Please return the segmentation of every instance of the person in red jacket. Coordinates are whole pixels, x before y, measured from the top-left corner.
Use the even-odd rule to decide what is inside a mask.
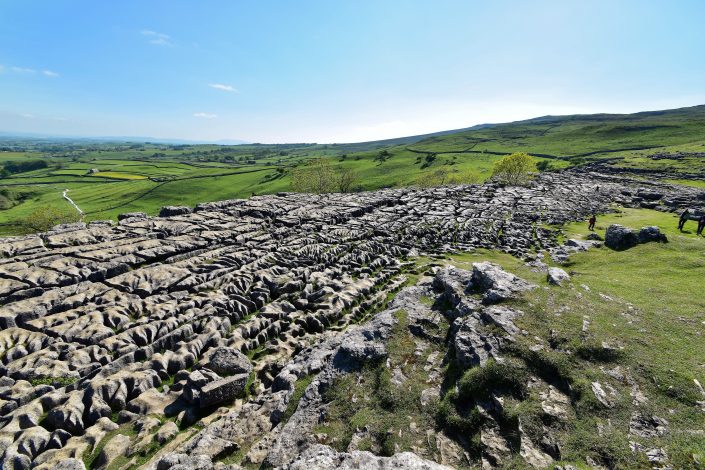
[[[594,213],[590,218],[589,221],[588,229],[591,231],[594,231],[596,222],[596,217]]]

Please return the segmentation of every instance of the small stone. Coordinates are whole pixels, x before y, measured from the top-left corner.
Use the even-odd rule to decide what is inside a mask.
[[[566,283],[570,281],[570,277],[567,272],[560,268],[554,267],[549,267],[547,275],[547,281],[551,284],[561,286]]]

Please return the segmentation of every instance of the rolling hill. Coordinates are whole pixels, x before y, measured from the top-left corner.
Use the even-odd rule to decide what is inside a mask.
[[[485,124],[462,129],[370,142],[338,144],[307,144],[181,145],[173,144],[79,141],[51,141],[4,138],[0,150],[0,166],[15,166],[17,162],[42,160],[47,162],[46,167],[27,172],[7,174],[0,178],[0,235],[20,232],[19,222],[35,211],[50,207],[71,209],[62,195],[65,189],[86,214],[86,220],[114,218],[121,212],[140,211],[155,214],[165,205],[193,205],[197,203],[291,190],[291,170],[312,158],[328,157],[334,169],[348,168],[358,175],[354,190],[367,190],[415,184],[425,176],[441,170],[458,182],[479,182],[489,177],[494,163],[504,155],[519,151],[526,152],[545,162],[543,169],[557,169],[603,159],[616,166],[671,171],[673,181],[680,181],[679,173],[690,178],[687,184],[693,184],[693,175],[705,173],[705,105],[685,108],[629,114],[608,114],[549,116],[502,124]],[[88,174],[94,168],[100,170],[97,174]],[[654,153],[667,158],[651,158]]]

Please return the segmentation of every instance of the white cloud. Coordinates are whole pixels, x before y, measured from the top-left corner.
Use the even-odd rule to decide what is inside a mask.
[[[21,113],[20,116],[27,119],[32,119],[36,116],[35,115],[28,113]]]
[[[59,74],[56,72],[49,70],[43,70],[42,73],[43,74],[46,76],[54,78],[55,77],[59,77]]]
[[[216,114],[207,113],[203,112],[198,112],[193,114],[194,117],[209,119],[214,119],[218,117]]]
[[[232,86],[230,85],[218,83],[213,83],[209,84],[209,87],[219,90],[229,92],[238,92],[238,90]]]
[[[12,65],[11,70],[16,73],[25,73],[32,74],[36,73],[36,70],[30,68],[26,68],[22,67],[13,66]]]
[[[151,30],[142,30],[141,34],[149,38],[148,42],[153,45],[166,46],[173,46],[172,38],[169,35]]]

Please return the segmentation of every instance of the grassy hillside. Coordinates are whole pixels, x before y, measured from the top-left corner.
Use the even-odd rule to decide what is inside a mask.
[[[626,115],[606,114],[562,116],[547,116],[518,122],[496,125],[482,129],[465,131],[443,136],[437,136],[422,140],[410,147],[419,150],[437,152],[495,152],[508,153],[519,151],[564,158],[571,157],[602,157],[621,152],[632,152],[636,150],[649,150],[685,144],[696,144],[695,148],[705,149],[705,105],[673,110],[646,112]]]
[[[539,286],[508,304],[525,313],[515,321],[523,333],[506,346],[507,362],[470,369],[460,378],[452,358],[442,365],[444,387],[440,401],[423,405],[422,394],[432,381],[429,371],[434,357],[452,357],[443,341],[450,326],[440,314],[449,306],[435,302],[439,317],[435,341],[420,349],[418,339],[406,333],[404,310],[397,312],[399,323],[388,345],[388,360],[341,378],[328,394],[327,420],[315,430],[326,434],[326,442],[344,451],[361,428],[367,430],[357,447],[386,455],[401,451],[415,451],[439,459],[452,455],[452,446],[443,451],[433,445],[441,429],[471,454],[479,448],[478,428],[481,419],[463,397],[463,383],[477,384],[475,390],[501,390],[522,382],[527,373],[538,375],[570,396],[570,418],[563,423],[546,413],[540,387],[526,389],[520,396],[502,396],[498,399],[507,429],[518,422],[530,435],[547,436],[549,427],[560,444],[561,464],[585,468],[586,457],[608,464],[604,468],[657,468],[640,452],[631,451],[632,443],[664,450],[675,469],[700,469],[705,455],[705,437],[702,433],[702,402],[705,396],[698,386],[705,381],[702,359],[705,354],[705,301],[692,293],[697,292],[705,271],[702,255],[703,239],[694,235],[694,223],[682,233],[676,229],[677,216],[644,209],[625,209],[599,218],[597,232],[603,235],[608,224],[617,223],[636,228],[655,224],[669,237],[669,243],[648,243],[620,252],[603,247],[572,255],[568,264],[563,266],[572,276],[571,286],[555,287],[546,282],[546,274],[505,253],[486,250],[451,255],[439,263],[471,270],[473,262],[491,261]],[[668,421],[668,432],[652,438],[640,436],[629,430],[634,415],[658,416]],[[564,226],[564,237],[584,239],[589,232],[585,223]],[[609,407],[599,402],[591,388],[597,383],[611,391]],[[532,468],[520,459],[514,459],[498,468]],[[420,272],[440,261],[417,258]],[[476,468],[461,460],[452,462],[456,468]]]
[[[33,211],[45,207],[69,207],[61,195],[64,189],[86,214],[86,220],[114,218],[121,212],[140,211],[155,215],[163,205],[193,205],[203,202],[290,190],[291,169],[311,158],[330,157],[333,167],[354,169],[358,177],[355,189],[366,190],[413,184],[423,175],[441,168],[458,177],[480,181],[490,176],[493,164],[503,155],[518,151],[531,153],[554,169],[604,158],[619,166],[672,171],[691,174],[705,171],[705,130],[705,105],[687,108],[623,115],[599,114],[595,115],[549,116],[511,123],[479,126],[462,130],[355,144],[254,144],[231,146],[205,145],[172,145],[148,143],[99,143],[87,141],[29,141],[4,139],[0,144],[0,166],[16,167],[23,162],[46,161],[48,167],[0,176],[0,234],[18,233],[17,223]],[[665,152],[688,153],[676,159],[653,159],[650,155]],[[378,158],[383,150],[387,156]]]

